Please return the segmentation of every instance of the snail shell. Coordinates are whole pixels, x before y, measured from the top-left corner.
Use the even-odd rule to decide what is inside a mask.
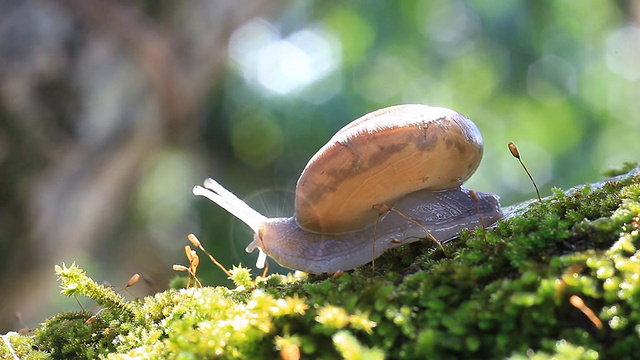
[[[247,252],[260,249],[259,268],[267,254],[283,266],[312,273],[327,273],[351,269],[365,264],[387,250],[425,237],[425,227],[439,241],[451,238],[464,228],[493,224],[502,217],[497,195],[476,192],[476,201],[460,186],[478,167],[483,151],[482,136],[472,120],[452,110],[424,105],[399,105],[375,111],[356,120],[341,129],[312,158],[303,171],[296,186],[295,215],[290,218],[265,218],[212,179],[205,180],[205,188],[196,185],[193,191],[214,201],[250,226],[255,232],[254,239],[247,247]],[[384,204],[395,209],[382,215],[373,208]]]
[[[375,111],[352,122],[337,132],[312,158],[302,172],[296,187],[295,216],[299,225],[312,232],[336,234],[362,228],[375,220],[378,214],[370,208],[374,204],[389,204],[403,196],[422,189],[439,190],[458,187],[469,178],[478,167],[483,154],[483,141],[479,130],[471,120],[453,110],[423,105],[399,105]]]

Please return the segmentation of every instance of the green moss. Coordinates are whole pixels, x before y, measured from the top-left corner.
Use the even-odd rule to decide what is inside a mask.
[[[603,174],[606,177],[612,177],[625,174],[631,171],[638,166],[638,162],[632,162],[628,161],[623,163],[621,167],[617,168],[613,168],[605,171]]]
[[[88,311],[64,313],[59,314],[49,319],[41,326],[35,332],[39,350],[47,352],[55,359],[84,358],[96,358],[100,355],[104,355],[115,350],[113,343],[119,329],[119,321],[114,320],[114,316],[104,316],[110,310],[102,311],[99,317],[91,320],[93,314]]]
[[[94,282],[76,265],[56,267],[63,294],[70,296],[88,296],[103,308],[96,314],[85,312],[60,314],[48,320],[30,336],[6,336],[21,359],[29,354],[33,358],[128,358],[139,355],[183,359],[220,358],[294,358],[298,356],[324,359],[343,358],[452,358],[573,359],[628,358],[639,352],[640,306],[640,252],[640,176],[631,174],[610,182],[577,188],[565,193],[556,189],[551,197],[512,209],[512,213],[493,229],[464,231],[460,238],[445,245],[448,257],[428,243],[416,243],[396,249],[376,260],[375,273],[369,265],[337,277],[301,274],[277,275],[253,281],[248,269],[234,268],[231,275],[236,288],[214,287],[168,290],[140,301],[126,301],[112,291]],[[0,356],[9,357],[8,347],[0,341]],[[574,305],[581,299],[585,306]]]

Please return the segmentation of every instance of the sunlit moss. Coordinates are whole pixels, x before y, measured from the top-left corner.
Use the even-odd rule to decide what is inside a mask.
[[[534,351],[529,351],[525,354],[515,355],[508,358],[511,360],[586,360],[596,360],[600,359],[598,352],[591,349],[589,349],[569,343],[563,340],[558,340],[553,347],[554,353],[550,354],[543,351],[536,352]]]
[[[532,203],[492,229],[464,231],[458,240],[445,245],[448,255],[430,248],[431,243],[418,243],[392,250],[377,261],[375,274],[369,265],[338,277],[310,276],[300,273],[252,279],[249,270],[236,266],[231,273],[236,288],[214,287],[169,290],[137,301],[126,301],[112,290],[94,282],[76,265],[55,267],[63,293],[68,296],[88,296],[103,309],[55,315],[28,336],[6,336],[20,358],[90,358],[101,356],[118,360],[137,356],[194,359],[216,357],[234,359],[295,358],[459,358],[576,359],[620,358],[639,352],[640,305],[636,300],[640,291],[640,176],[627,176],[617,181],[579,188],[566,193],[556,189],[551,197]],[[8,345],[0,342],[0,357],[9,357]]]
[[[341,329],[347,326],[349,322],[349,315],[343,308],[334,306],[323,306],[318,310],[318,314],[315,319],[318,322],[326,326],[330,329]]]
[[[237,287],[248,288],[252,287],[254,283],[252,279],[251,273],[250,269],[235,266],[230,270],[232,277],[231,275],[231,279]]]
[[[384,352],[377,348],[370,349],[360,344],[356,338],[353,335],[346,331],[338,331],[332,338],[335,345],[343,358],[357,360],[373,360],[384,359]]]

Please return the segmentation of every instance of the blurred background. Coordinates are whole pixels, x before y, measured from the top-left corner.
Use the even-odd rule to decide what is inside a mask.
[[[291,196],[298,176],[309,158],[342,126],[371,110],[402,103],[423,103],[452,108],[472,118],[483,132],[486,152],[481,167],[466,185],[475,190],[498,193],[504,206],[534,197],[533,187],[505,144],[514,140],[545,196],[552,187],[567,187],[600,179],[603,170],[640,157],[640,1],[405,0],[401,2],[377,1],[159,0],[145,1],[67,0],[2,0],[0,8],[0,332],[33,326],[58,311],[79,309],[74,300],[60,296],[53,270],[55,264],[76,262],[94,278],[122,288],[135,272],[145,279],[129,290],[138,298],[165,289],[173,275],[172,264],[188,264],[183,251],[187,233],[195,233],[226,267],[239,263],[253,267],[256,255],[243,253],[252,233],[214,204],[191,195],[191,188],[210,175],[267,215],[292,214]],[[227,284],[223,273],[203,258],[198,277],[207,285]]]

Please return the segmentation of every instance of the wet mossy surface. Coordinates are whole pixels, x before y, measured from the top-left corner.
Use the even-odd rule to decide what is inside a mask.
[[[375,272],[370,265],[337,276],[277,275],[253,281],[247,269],[235,268],[232,276],[236,288],[212,287],[169,290],[140,300],[126,301],[110,288],[96,284],[76,265],[55,268],[64,295],[93,298],[103,310],[57,314],[28,335],[6,334],[0,344],[0,357],[12,359],[11,348],[20,359],[105,358],[119,359],[133,357],[189,359],[211,358],[266,359],[278,358],[355,359],[472,358],[554,359],[626,359],[640,352],[640,179],[636,169],[619,179],[594,186],[584,186],[565,193],[557,189],[551,197],[512,210],[511,215],[492,229],[464,231],[459,238],[444,245],[448,256],[425,241],[394,249],[375,261]]]

